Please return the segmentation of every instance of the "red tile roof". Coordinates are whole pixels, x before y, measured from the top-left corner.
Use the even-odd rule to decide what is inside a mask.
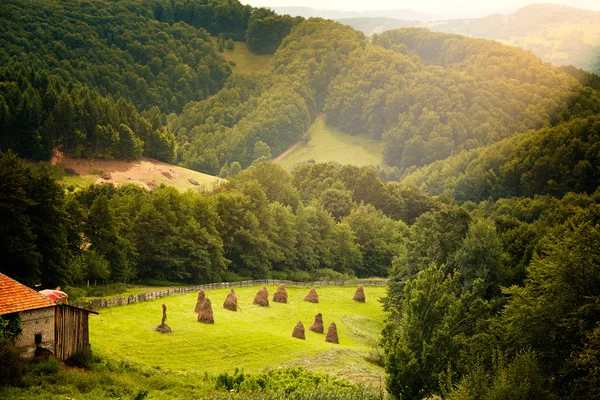
[[[34,290],[12,279],[5,275],[0,273],[0,315],[40,308],[56,305],[53,301],[43,296]]]

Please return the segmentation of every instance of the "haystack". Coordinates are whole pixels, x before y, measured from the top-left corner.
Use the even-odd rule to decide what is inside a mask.
[[[206,297],[205,291],[202,288],[198,293],[197,303],[196,304],[195,308],[195,312],[198,313],[201,311],[202,304],[204,301]]]
[[[319,333],[324,333],[324,328],[322,315],[321,313],[317,313],[314,320],[313,324],[309,327],[310,330]]]
[[[296,325],[292,334],[292,337],[305,340],[305,330],[304,326],[300,320]]]
[[[268,292],[266,286],[263,286],[258,292],[255,297],[254,299],[254,303],[253,304],[267,307],[268,305],[269,307]]]
[[[155,328],[155,331],[166,334],[168,334],[172,333],[172,331],[170,327],[166,324],[167,317],[166,313],[167,307],[164,303],[162,306],[163,314],[161,322],[161,324]]]
[[[236,311],[238,310],[237,297],[233,288],[230,292],[229,292],[223,305],[224,308],[231,311]]]
[[[209,324],[214,324],[214,316],[213,314],[211,302],[209,298],[207,297],[202,304],[202,306],[199,314],[198,315],[198,322]]]
[[[287,291],[284,284],[280,284],[277,289],[273,297],[273,302],[284,303],[288,303],[288,298]]]
[[[317,293],[315,289],[313,288],[311,288],[307,295],[304,297],[304,301],[310,302],[313,303],[319,303],[319,298]]]
[[[364,291],[363,286],[359,284],[357,288],[356,292],[353,298],[354,301],[365,303],[366,301],[366,299]]]
[[[336,324],[332,322],[329,326],[325,341],[331,343],[339,344],[339,340],[338,335]]]

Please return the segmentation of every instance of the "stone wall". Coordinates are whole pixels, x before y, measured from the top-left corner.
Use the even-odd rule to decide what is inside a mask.
[[[259,280],[231,282],[216,283],[169,289],[150,293],[145,293],[123,297],[118,296],[114,298],[105,299],[103,298],[97,298],[90,301],[85,301],[70,303],[72,305],[86,309],[95,310],[100,308],[120,306],[159,299],[170,295],[196,292],[202,289],[206,290],[227,288],[259,286],[266,285],[278,285],[282,283],[288,286],[317,287],[328,286],[356,286],[361,283],[364,286],[386,286],[389,280],[359,280],[337,281],[298,282],[283,280],[269,280]]]
[[[51,306],[43,308],[20,312],[21,319],[22,331],[16,342],[16,346],[24,350],[23,357],[31,360],[34,356],[36,348],[35,338],[36,334],[41,334],[41,347],[49,350],[55,354],[55,307]]]

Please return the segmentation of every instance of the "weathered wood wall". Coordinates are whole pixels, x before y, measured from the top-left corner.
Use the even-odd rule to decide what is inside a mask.
[[[261,286],[262,285],[278,285],[282,283],[287,286],[317,287],[328,286],[356,286],[361,283],[364,286],[387,286],[389,280],[385,279],[362,280],[336,281],[296,282],[294,281],[265,279],[263,280],[257,280],[233,282],[214,283],[187,287],[183,287],[135,295],[131,295],[127,297],[117,297],[109,299],[96,298],[91,301],[74,302],[73,305],[83,308],[93,310],[101,308],[119,306],[154,300],[175,294],[181,294],[185,293],[196,292],[202,289],[206,290],[226,288]]]
[[[55,316],[55,356],[61,360],[66,360],[78,350],[90,348],[89,339],[88,316],[90,312],[66,305],[57,305]]]

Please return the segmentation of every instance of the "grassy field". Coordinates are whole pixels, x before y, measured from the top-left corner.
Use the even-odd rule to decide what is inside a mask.
[[[223,58],[229,62],[231,68],[234,73],[253,73],[268,72],[270,69],[270,62],[273,56],[271,55],[257,55],[251,52],[245,43],[236,41],[233,50],[225,49],[223,53],[219,53]],[[216,47],[217,37],[211,37]],[[236,63],[232,66],[231,62]]]
[[[308,289],[292,287],[288,288],[289,304],[272,303],[268,308],[252,305],[253,299],[258,287],[236,289],[241,312],[232,312],[221,308],[229,289],[208,290],[207,295],[212,301],[215,325],[198,324],[194,310],[197,293],[169,296],[160,300],[100,310],[100,315],[90,318],[90,339],[93,351],[105,357],[133,362],[144,366],[181,371],[214,372],[232,371],[238,367],[248,372],[256,372],[275,366],[302,366],[314,371],[329,373],[358,382],[366,382],[378,385],[382,382],[383,370],[365,359],[377,340],[383,325],[384,313],[378,299],[385,294],[385,287],[366,287],[367,302],[363,304],[352,301],[355,287],[333,287],[317,288],[321,304],[312,304],[302,300]],[[340,345],[325,343],[325,334],[318,334],[308,330],[317,312],[323,313],[325,330],[332,321],[337,324]],[[160,323],[162,302],[168,306],[168,324],[175,332],[170,335],[159,334],[153,330]],[[306,341],[290,337],[295,325],[300,320],[306,327]],[[276,286],[268,286],[271,298]]]
[[[85,187],[95,183],[112,183],[116,185],[130,183],[137,184],[146,188],[158,187],[162,184],[173,186],[182,192],[188,189],[201,190],[210,190],[222,180],[220,178],[154,160],[143,158],[133,161],[90,159],[74,159],[65,157],[54,159],[48,163],[42,163],[38,165],[45,165],[56,179],[60,182],[77,187]],[[106,173],[110,174],[110,179],[103,179]],[[199,185],[194,185],[190,180],[194,181]]]
[[[368,165],[382,165],[382,154],[381,143],[370,139],[366,134],[356,135],[351,135],[347,134],[327,125],[323,120],[317,120],[310,128],[309,133],[310,139],[308,143],[304,144],[296,149],[278,163],[287,170],[291,171],[296,164],[307,161],[312,159],[316,162],[324,162],[335,161],[341,164],[350,164],[359,166]]]

